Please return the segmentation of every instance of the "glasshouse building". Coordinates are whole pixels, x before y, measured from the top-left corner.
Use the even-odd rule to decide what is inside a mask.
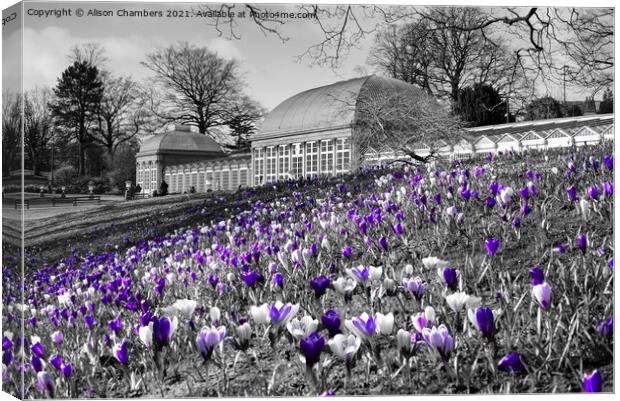
[[[358,118],[360,97],[405,90],[415,94],[419,89],[402,81],[374,75],[340,82],[302,92],[285,100],[268,114],[251,140],[251,153],[227,153],[210,137],[194,132],[188,126],[176,126],[174,130],[151,138],[143,143],[137,156],[136,181],[148,195],[160,188],[162,178],[168,183],[169,193],[204,192],[211,190],[232,190],[293,178],[343,174],[356,169],[363,164],[375,164],[405,156],[389,148],[358,150],[355,145],[356,118]],[[467,129],[473,140],[449,144],[445,142],[416,144],[416,151],[421,157],[429,153],[431,148],[438,149],[439,157],[464,159],[488,153],[589,145],[605,140],[614,140],[613,114],[609,114],[513,123]]]

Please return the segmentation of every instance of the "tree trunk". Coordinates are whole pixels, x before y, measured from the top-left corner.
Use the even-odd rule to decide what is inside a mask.
[[[79,146],[79,158],[78,169],[78,173],[79,177],[84,175],[85,167],[85,153],[83,141],[79,141],[78,148]]]

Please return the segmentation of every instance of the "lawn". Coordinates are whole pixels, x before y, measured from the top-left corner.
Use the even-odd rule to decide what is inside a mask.
[[[613,149],[610,143],[594,147],[504,155],[459,163],[443,161],[427,166],[394,165],[337,178],[284,183],[230,194],[186,195],[110,205],[29,223],[25,303],[22,307],[16,282],[14,249],[5,244],[3,274],[4,388],[17,394],[19,354],[17,344],[25,342],[25,397],[115,397],[290,396],[324,394],[535,393],[613,390]],[[18,316],[26,314],[26,339],[19,339]]]

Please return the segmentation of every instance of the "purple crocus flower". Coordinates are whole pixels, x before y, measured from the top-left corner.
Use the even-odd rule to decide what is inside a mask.
[[[56,368],[56,369],[60,370],[61,367],[63,363],[61,355],[57,354],[50,359],[50,364]]]
[[[37,372],[37,387],[47,392],[47,393],[50,398],[54,398],[54,383],[51,377],[48,373],[44,371]]]
[[[577,198],[577,194],[575,189],[572,185],[567,188],[567,192],[568,196],[571,201],[575,201]]]
[[[613,270],[614,268],[614,259],[613,257],[608,259],[608,263],[611,269]]]
[[[128,361],[128,342],[127,340],[123,340],[121,344],[116,344],[113,348],[113,354],[116,359],[123,365],[126,365]]]
[[[495,198],[489,196],[489,197],[486,198],[485,201],[487,207],[492,208],[496,205],[497,202],[496,202]]]
[[[494,257],[500,245],[500,240],[499,240],[491,238],[490,239],[486,239],[485,242],[486,249],[490,257]]]
[[[10,350],[5,350],[2,355],[2,362],[6,367],[10,366],[13,360],[13,355],[11,350],[9,349]]]
[[[153,322],[153,339],[158,349],[162,348],[169,343],[171,337],[175,330],[176,326],[175,322],[167,316],[164,316],[160,318],[154,317],[150,320]]]
[[[494,328],[494,316],[492,311],[490,308],[482,306],[475,309],[475,324],[482,334],[488,341],[492,340]]]
[[[341,254],[342,252],[342,256],[347,258],[351,256],[352,254],[352,248],[349,246],[344,246],[342,249]]]
[[[529,273],[531,280],[532,285],[538,285],[544,282],[544,273],[543,271],[540,267],[536,266],[532,267],[534,268],[529,269]]]
[[[2,342],[2,347],[3,351],[7,351],[6,350],[11,348],[13,344],[11,340],[6,336],[4,336]]]
[[[370,273],[368,267],[364,266],[360,266],[356,267],[351,268],[351,275],[360,282],[364,283],[368,280]]]
[[[605,320],[599,322],[597,326],[597,331],[601,333],[606,337],[610,337],[613,336],[613,332],[614,318],[615,317],[611,316]]]
[[[34,354],[31,358],[30,363],[32,367],[35,372],[39,372],[42,371],[43,368],[43,364],[40,359],[35,355]]]
[[[599,191],[597,186],[595,185],[590,186],[587,191],[589,197],[592,199],[598,199],[598,197]]]
[[[457,281],[457,270],[451,267],[445,267],[442,271],[441,277],[442,277],[444,282],[447,286],[449,289],[454,290],[456,289]]]
[[[253,288],[256,283],[259,282],[264,282],[264,279],[262,275],[254,271],[247,272],[241,271],[240,272],[240,278],[245,282],[248,287]]]
[[[586,237],[583,233],[579,233],[576,239],[577,245],[579,249],[583,252],[585,252],[587,243],[586,238]]]
[[[328,277],[324,275],[321,275],[314,278],[309,282],[310,286],[314,291],[315,292],[315,296],[318,298],[325,294],[326,291],[329,286],[331,281]]]
[[[584,392],[592,393],[595,392],[602,392],[602,379],[599,371],[596,369],[589,373],[584,374],[583,384]]]
[[[54,331],[56,332],[52,333],[51,337],[54,342],[59,345],[62,344],[63,340],[63,333],[60,331]]]
[[[325,342],[324,338],[316,332],[313,332],[306,337],[301,339],[299,345],[302,352],[305,358],[306,365],[311,366],[319,361],[321,352],[324,348]]]
[[[385,236],[381,236],[379,240],[379,244],[382,249],[387,250],[388,248],[388,242],[386,237]]]
[[[288,304],[283,304],[278,301],[276,303],[268,306],[268,311],[271,322],[272,325],[277,326],[284,324],[286,324],[297,312],[300,306]]]
[[[392,227],[394,232],[395,233],[399,235],[403,234],[404,231],[401,224],[399,223],[398,223]]]
[[[425,286],[423,281],[419,276],[414,278],[403,278],[403,284],[404,288],[410,291],[413,296],[419,301],[422,297],[425,291]]]
[[[528,203],[525,203],[521,206],[520,213],[523,216],[525,216],[531,212],[531,208]]]
[[[431,329],[425,327],[422,331],[422,336],[427,344],[437,350],[444,360],[447,360],[452,350],[454,342],[447,329],[444,325],[440,325],[438,328],[434,327]]]
[[[339,314],[333,310],[329,310],[321,317],[321,321],[324,327],[328,330],[330,337],[334,337],[337,334],[341,333],[340,326],[341,328],[341,320]]]
[[[613,156],[607,155],[603,155],[602,160],[603,162],[609,170],[613,170],[614,159]]]
[[[606,196],[610,196],[613,195],[613,184],[607,181],[604,181],[602,185],[603,185],[603,189]]]
[[[118,333],[121,329],[122,324],[120,318],[116,318],[118,319],[114,319],[107,322],[107,327],[108,325],[109,330],[115,333]]]
[[[517,216],[515,216],[512,222],[512,225],[516,228],[520,227],[521,219]]]
[[[528,192],[529,192],[527,187],[521,187],[519,190],[519,194],[522,199],[526,199],[528,196]]]
[[[497,367],[501,370],[508,371],[516,372],[514,373],[524,372],[525,368],[521,361],[520,353],[516,352],[511,352],[499,360]]]
[[[283,276],[281,273],[277,272],[272,276],[273,282],[277,287],[282,287],[283,285]]]
[[[42,343],[37,342],[31,346],[31,350],[36,356],[40,358],[43,357],[44,353],[44,350],[42,345],[40,344]]]
[[[61,372],[65,377],[66,378],[70,377],[72,373],[72,365],[69,363],[65,364],[63,364],[60,369]]]
[[[205,326],[200,331],[196,339],[197,347],[205,361],[209,360],[216,346],[221,343],[224,339],[226,331],[225,327],[212,328]]]
[[[376,322],[375,317],[364,312],[361,316],[354,318],[350,321],[345,322],[345,325],[351,330],[364,337],[370,338],[374,335],[376,327]]]
[[[489,190],[492,195],[495,196],[498,194],[499,190],[499,184],[495,181],[494,180],[490,182],[489,186]]]
[[[554,249],[556,252],[561,253],[565,253],[565,248],[564,244],[560,243]]]

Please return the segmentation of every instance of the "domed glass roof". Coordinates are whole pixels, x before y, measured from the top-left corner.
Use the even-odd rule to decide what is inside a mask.
[[[354,123],[360,94],[371,96],[374,94],[405,90],[420,91],[420,89],[400,80],[373,75],[339,82],[305,91],[291,97],[281,103],[270,112],[262,123],[259,131],[259,135],[283,132],[299,132],[329,128],[347,125]]]
[[[176,126],[174,130],[148,139],[141,145],[139,153],[154,152],[212,152],[222,153],[220,145],[208,136],[196,132],[192,132],[188,126]]]

